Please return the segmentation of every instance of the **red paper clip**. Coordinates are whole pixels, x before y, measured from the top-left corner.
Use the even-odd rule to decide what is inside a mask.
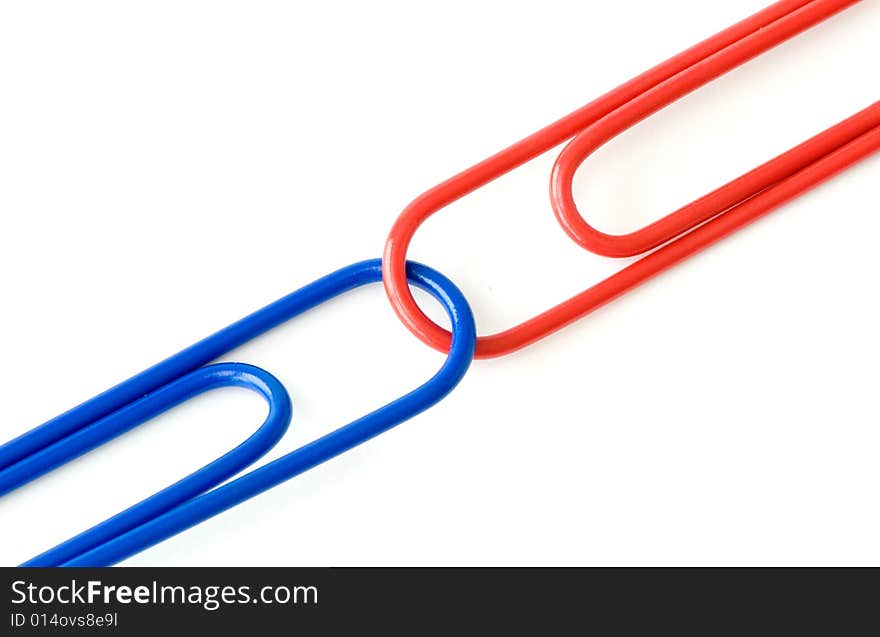
[[[405,269],[406,254],[415,231],[434,212],[571,138],[555,162],[549,191],[554,212],[568,235],[588,250],[611,258],[632,256],[660,248],[594,286],[543,313],[503,332],[477,338],[476,358],[498,357],[529,345],[576,320],[799,195],[880,149],[880,102],[673,213],[631,234],[609,235],[592,228],[580,214],[572,194],[572,180],[577,169],[593,151],[628,128],[704,84],[846,8],[859,0],[783,0],[664,62],[547,127],[431,189],[412,202],[397,219],[386,242],[383,263],[384,286],[396,312],[407,327],[424,342],[441,351],[449,350],[450,333],[430,320],[417,305],[408,287]]]

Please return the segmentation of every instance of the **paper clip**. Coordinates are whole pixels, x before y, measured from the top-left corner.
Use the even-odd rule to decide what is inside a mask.
[[[411,262],[407,267],[410,282],[432,294],[443,306],[453,326],[453,344],[441,369],[425,383],[400,398],[320,438],[220,486],[216,486],[258,460],[278,442],[287,429],[291,416],[290,398],[280,382],[262,369],[238,363],[206,364],[292,318],[351,289],[381,280],[381,263],[378,259],[352,264],[303,287],[43,425],[0,447],[0,495],[7,493],[135,427],[195,395],[222,386],[242,386],[261,394],[271,406],[265,422],[250,438],[225,455],[164,490],[23,564],[27,566],[109,566],[265,491],[376,436],[436,404],[458,384],[471,363],[476,336],[472,313],[463,295],[446,277],[426,266]]]
[[[407,420],[441,400],[462,379],[473,357],[501,356],[546,336],[754,220],[880,148],[880,102],[676,212],[632,234],[616,236],[599,233],[582,218],[570,190],[574,173],[590,152],[629,127],[710,80],[846,8],[858,0],[783,0],[658,66],[533,135],[443,183],[416,199],[398,218],[387,241],[384,261],[374,260],[353,264],[314,282],[222,330],[47,423],[0,447],[0,496],[122,434],[195,395],[223,386],[241,386],[261,394],[269,404],[269,415],[255,433],[230,452],[164,490],[23,564],[27,566],[101,566],[115,563],[281,483]],[[477,339],[472,312],[460,291],[446,278],[428,267],[406,261],[406,252],[417,227],[435,211],[567,140],[571,140],[558,157],[551,178],[551,202],[558,219],[569,236],[587,249],[611,257],[631,256],[655,250],[623,270],[556,307],[505,332]],[[348,290],[383,279],[389,297],[402,321],[425,342],[449,354],[440,370],[420,387],[381,408],[252,471],[226,482],[270,451],[288,428],[292,411],[290,399],[282,384],[265,370],[239,363],[209,363],[282,323]],[[424,289],[440,301],[452,321],[452,332],[446,331],[421,312],[408,287],[411,283]]]
[[[583,219],[572,196],[572,181],[576,170],[591,152],[633,125],[700,86],[846,8],[859,0],[783,0],[664,62],[534,134],[445,181],[415,199],[397,219],[387,239],[384,255],[384,286],[396,313],[409,330],[425,343],[443,352],[449,347],[450,334],[422,312],[407,286],[404,267],[407,251],[416,230],[432,214],[539,155],[570,139],[557,159],[551,175],[550,196],[554,211],[565,232],[582,247],[602,255],[614,257],[633,256],[658,249],[599,283],[547,311],[502,332],[477,338],[476,359],[502,356],[540,340],[762,216],[880,149],[880,102],[681,209],[631,234],[609,235],[597,231]]]

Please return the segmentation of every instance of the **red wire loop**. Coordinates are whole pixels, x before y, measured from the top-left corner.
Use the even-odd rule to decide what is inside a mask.
[[[423,313],[409,290],[405,269],[406,254],[415,231],[431,215],[465,195],[571,138],[557,159],[551,175],[550,198],[556,217],[568,235],[582,247],[608,257],[628,257],[658,249],[603,281],[547,311],[503,332],[477,338],[475,358],[497,357],[527,346],[572,322],[799,195],[880,149],[880,102],[686,206],[633,233],[617,235],[604,234],[588,224],[578,210],[571,189],[576,170],[592,152],[617,135],[676,100],[722,74],[850,6],[859,0],[783,0],[664,62],[547,127],[427,191],[411,203],[397,219],[386,242],[383,263],[384,286],[396,312],[405,325],[426,344],[447,352],[452,336]]]

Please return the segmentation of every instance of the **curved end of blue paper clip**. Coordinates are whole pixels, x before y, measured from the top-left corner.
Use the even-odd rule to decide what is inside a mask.
[[[261,457],[276,444],[286,430],[291,416],[290,398],[278,380],[260,368],[238,363],[206,364],[284,322],[332,298],[362,285],[381,281],[381,260],[375,259],[350,265],[322,278],[269,305],[0,448],[0,494],[13,489],[90,450],[199,393],[221,386],[241,386],[258,392],[270,403],[269,417],[253,435],[229,453],[159,493],[29,561],[21,566],[109,566],[226,510],[360,444],[431,407],[447,395],[464,376],[472,360],[477,335],[473,316],[465,297],[444,275],[422,264],[409,262],[406,269],[411,283],[429,292],[442,304],[452,323],[452,347],[442,367],[431,379],[404,396],[300,448],[217,487]]]
[[[269,406],[269,412],[261,426],[247,439],[229,452],[178,482],[88,530],[21,565],[35,567],[60,565],[161,514],[233,476],[266,454],[286,434],[292,415],[292,404],[286,389],[272,374],[256,366],[239,363],[220,363],[202,367],[155,391],[30,457],[0,472],[0,484],[27,482],[81,455],[193,397],[212,390],[228,387],[238,387],[250,390],[262,396]]]

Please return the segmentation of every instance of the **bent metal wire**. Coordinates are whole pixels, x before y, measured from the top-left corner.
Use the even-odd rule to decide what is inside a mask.
[[[269,415],[257,431],[235,449],[178,482],[117,515],[26,562],[22,566],[109,566],[265,491],[376,436],[431,407],[449,393],[463,377],[472,359],[476,335],[473,316],[464,296],[445,276],[419,263],[408,263],[408,281],[432,294],[442,304],[452,323],[452,346],[442,368],[424,384],[400,398],[328,434],[227,483],[217,486],[258,460],[283,437],[291,418],[291,400],[280,382],[262,369],[238,363],[206,364],[292,318],[351,289],[381,280],[381,263],[378,259],[353,264],[318,280],[269,305],[90,400],[0,447],[0,496],[15,489],[198,394],[223,386],[242,386],[263,396],[269,404]]]
[[[255,433],[230,452],[155,495],[25,563],[29,566],[89,566],[113,564],[289,479],[381,433],[437,403],[460,382],[473,357],[501,356],[546,336],[754,220],[880,148],[880,102],[689,205],[634,233],[617,236],[600,233],[584,221],[571,193],[574,172],[591,152],[624,130],[710,80],[855,3],[858,0],[783,0],[650,70],[564,118],[423,194],[401,213],[388,238],[384,259],[353,264],[306,286],[39,427],[0,447],[0,496],[97,447],[198,394],[224,386],[240,386],[259,393],[269,404],[269,415]],[[414,231],[435,211],[567,140],[571,140],[558,157],[551,178],[550,197],[555,214],[568,235],[584,247],[604,256],[623,257],[654,251],[609,278],[539,316],[499,334],[477,339],[473,316],[465,298],[450,281],[429,267],[405,261]],[[267,453],[283,437],[291,418],[291,401],[284,387],[267,371],[240,363],[209,363],[287,320],[355,287],[383,279],[389,297],[400,318],[421,340],[449,354],[439,372],[415,390],[377,410],[263,466],[221,485]],[[440,301],[452,321],[452,332],[445,331],[421,312],[409,289],[410,283],[425,289]]]
[[[673,213],[633,233],[618,236],[601,233],[587,223],[576,206],[572,192],[573,175],[586,158],[600,146],[653,113],[726,72],[854,4],[859,0],[783,0],[677,55],[517,143],[445,181],[416,198],[399,216],[387,239],[384,255],[384,280],[387,294],[401,321],[423,342],[443,352],[449,347],[450,334],[423,313],[406,285],[404,263],[413,235],[429,216],[460,198],[570,139],[555,162],[550,181],[550,198],[554,212],[566,233],[581,246],[605,257],[628,257],[659,249],[555,307],[502,332],[477,338],[476,358],[499,357],[540,340],[739,229],[880,149],[880,102]]]

